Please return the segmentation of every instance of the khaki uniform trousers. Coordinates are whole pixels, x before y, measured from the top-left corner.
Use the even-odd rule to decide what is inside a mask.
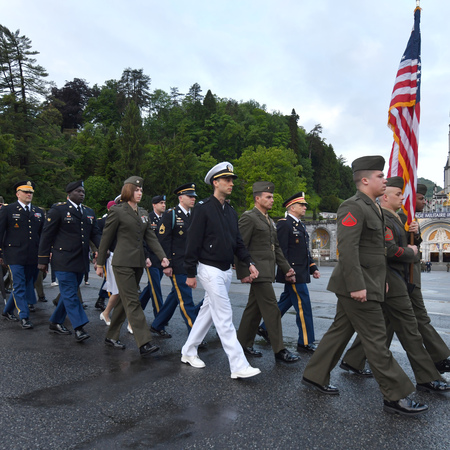
[[[274,353],[277,353],[285,348],[283,341],[281,321],[281,313],[278,307],[275,293],[271,282],[253,282],[251,286],[247,305],[242,316],[237,335],[239,341],[243,347],[253,347],[256,334],[262,317],[264,321]]]
[[[385,400],[396,401],[407,396],[415,390],[414,386],[393,356],[386,345],[386,330],[381,303],[374,301],[358,302],[346,296],[337,295],[338,299],[336,313],[333,323],[322,339],[307,365],[304,372],[304,377],[321,385],[328,385],[330,381],[330,372],[337,364],[345,348],[355,331],[359,334],[363,348],[368,359],[373,373]]]
[[[143,311],[139,300],[138,287],[144,268],[138,267],[113,266],[113,270],[118,288],[119,292],[119,300],[113,311],[109,328],[106,337],[110,339],[118,340],[120,335],[120,331],[125,319],[127,319],[133,331],[133,335],[139,348],[151,341],[151,334]]]

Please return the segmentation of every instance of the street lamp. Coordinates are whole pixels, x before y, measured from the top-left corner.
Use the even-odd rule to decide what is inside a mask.
[[[314,241],[316,242],[316,246],[318,257],[318,266],[320,269],[320,246],[321,242],[320,238],[318,238]]]

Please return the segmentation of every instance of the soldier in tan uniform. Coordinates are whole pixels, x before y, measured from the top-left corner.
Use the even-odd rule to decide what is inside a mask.
[[[126,317],[132,328],[141,356],[145,357],[160,349],[155,345],[151,344],[151,334],[146,322],[145,316],[139,301],[138,288],[145,264],[145,259],[143,243],[144,239],[161,261],[162,267],[167,267],[169,262],[148,220],[148,212],[142,208],[138,207],[143,191],[143,179],[137,176],[133,176],[125,180],[121,195],[122,203],[112,207],[106,221],[100,244],[97,262],[97,274],[102,277],[108,249],[115,238],[117,239],[112,264],[120,298],[112,314],[110,326],[106,335],[105,344],[122,350],[126,347],[119,340],[120,330]],[[171,269],[165,269],[166,275],[171,275]]]
[[[275,278],[276,264],[285,273],[286,281],[295,283],[295,272],[284,256],[278,242],[276,226],[266,213],[272,208],[273,202],[274,183],[265,181],[253,183],[253,194],[255,201],[255,206],[252,210],[244,212],[239,221],[239,227],[244,243],[248,249],[259,271],[259,277],[251,281],[251,286],[247,305],[244,311],[237,334],[239,341],[244,349],[245,353],[252,356],[261,357],[262,353],[253,348],[254,340],[262,317],[264,321],[276,359],[290,363],[298,361],[300,358],[286,349],[283,342],[281,319],[281,313],[278,307],[273,285]],[[237,278],[244,282],[249,282],[249,271],[247,266],[236,259],[236,266]]]
[[[341,204],[337,212],[339,262],[334,269],[327,289],[336,293],[338,299],[336,313],[333,323],[321,341],[306,367],[303,376],[303,383],[325,394],[338,394],[340,390],[329,384],[330,373],[337,363],[345,348],[355,331],[360,335],[365,352],[384,398],[384,409],[388,412],[411,416],[427,412],[429,406],[416,403],[407,396],[414,391],[414,386],[392,355],[386,344],[386,328],[381,305],[385,298],[386,287],[386,256],[384,219],[382,210],[376,203],[376,198],[384,193],[386,188],[386,181],[383,174],[384,160],[381,156],[369,156],[359,158],[352,163],[353,176],[358,192],[352,197]]]

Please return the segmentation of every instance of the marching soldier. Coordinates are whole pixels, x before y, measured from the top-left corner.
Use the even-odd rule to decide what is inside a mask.
[[[152,324],[150,330],[154,333],[166,338],[172,337],[165,329],[165,325],[172,317],[178,304],[179,305],[182,317],[186,324],[189,332],[191,330],[201,304],[195,306],[192,295],[192,289],[186,285],[187,274],[184,265],[184,260],[187,232],[189,228],[191,219],[191,210],[194,206],[197,195],[195,191],[195,183],[188,183],[180,186],[174,190],[174,194],[178,196],[179,201],[179,205],[175,208],[168,210],[163,216],[158,228],[158,238],[165,252],[168,256],[173,273],[171,277],[172,285],[172,289]]]
[[[304,192],[299,192],[286,200],[283,205],[287,210],[287,217],[279,220],[277,224],[277,235],[281,250],[295,272],[296,284],[287,283],[283,272],[278,267],[276,281],[285,284],[284,291],[281,295],[278,305],[282,317],[293,306],[296,311],[296,321],[299,331],[297,350],[313,353],[316,348],[311,303],[307,285],[311,280],[311,275],[318,280],[320,273],[309,251],[309,234],[301,220],[304,216],[307,208]],[[268,340],[268,335],[264,322],[258,330],[258,334]]]
[[[113,311],[110,324],[105,340],[105,344],[117,349],[124,349],[125,345],[120,342],[119,337],[123,322],[127,319],[132,328],[134,337],[142,357],[147,357],[160,348],[151,343],[151,334],[148,328],[144,314],[139,301],[138,288],[145,263],[145,258],[143,242],[145,240],[150,248],[158,257],[167,274],[171,276],[171,269],[167,268],[169,262],[152,229],[148,217],[148,212],[138,206],[143,194],[143,179],[138,176],[132,176],[124,181],[121,194],[122,203],[112,207],[106,220],[98,255],[96,274],[102,277],[107,254],[113,241],[117,240],[111,263],[119,293],[119,300]]]
[[[297,361],[301,358],[286,349],[283,342],[280,311],[278,307],[273,286],[276,264],[285,275],[285,281],[295,282],[295,273],[284,256],[278,242],[275,224],[269,217],[267,213],[272,207],[273,201],[274,184],[266,181],[260,181],[253,184],[253,195],[255,202],[255,206],[252,210],[244,212],[239,221],[239,228],[243,240],[258,268],[259,274],[258,278],[252,281],[247,305],[242,316],[237,335],[245,353],[252,356],[261,357],[262,353],[253,348],[255,337],[262,317],[267,325],[268,334],[276,360],[292,363]],[[237,260],[235,261],[237,278],[244,282],[249,282],[249,269]]]
[[[38,252],[39,242],[44,222],[44,211],[31,203],[33,197],[35,184],[31,181],[20,181],[13,186],[18,200],[11,204],[4,206],[0,209],[0,267],[3,261],[9,265],[13,282],[13,290],[5,307],[2,316],[11,321],[18,321],[13,312],[15,306],[18,312],[22,328],[27,329],[34,328],[29,319],[29,305],[33,305],[37,302],[34,290],[34,284],[38,275]]]
[[[324,394],[339,395],[339,389],[329,384],[330,374],[355,331],[360,335],[364,349],[376,380],[384,397],[384,410],[390,413],[397,413],[407,416],[414,416],[428,411],[428,406],[417,403],[407,396],[415,390],[414,386],[392,355],[387,346],[386,339],[386,327],[382,310],[386,289],[386,256],[384,214],[375,199],[386,191],[386,182],[383,172],[385,160],[380,156],[365,156],[352,162],[353,177],[358,192],[340,205],[337,215],[337,237],[339,248],[339,261],[332,274],[327,288],[337,294],[337,310],[333,323],[320,342],[305,369],[302,383]]]
[[[51,251],[52,255],[52,265],[59,283],[60,299],[50,319],[49,331],[61,335],[68,335],[73,334],[63,325],[67,315],[75,331],[75,338],[77,342],[82,342],[90,337],[82,327],[89,322],[77,293],[85,273],[89,270],[89,241],[93,242],[95,246],[99,247],[101,234],[99,229],[94,211],[90,208],[82,204],[85,197],[84,183],[80,180],[68,184],[65,189],[68,194],[67,201],[56,204],[49,210],[39,246],[39,269],[47,273]]]
[[[187,239],[184,267],[187,274],[186,284],[193,289],[197,287],[197,275],[205,290],[204,301],[187,340],[182,349],[181,361],[196,368],[204,368],[205,364],[198,356],[197,350],[213,322],[224,349],[228,357],[232,379],[247,378],[260,374],[260,370],[249,365],[242,348],[237,338],[232,319],[232,309],[228,293],[231,283],[234,254],[248,265],[251,279],[257,278],[258,272],[243,242],[239,231],[237,214],[225,199],[231,194],[233,187],[233,180],[237,178],[230,163],[224,161],[214,166],[205,176],[205,183],[214,186],[213,195],[202,201],[195,207]]]

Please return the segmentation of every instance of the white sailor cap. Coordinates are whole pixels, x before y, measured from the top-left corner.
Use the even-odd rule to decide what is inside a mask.
[[[228,177],[237,178],[233,171],[233,165],[226,161],[220,163],[216,165],[211,169],[209,171],[205,177],[205,183],[212,185],[213,180],[223,177]]]

